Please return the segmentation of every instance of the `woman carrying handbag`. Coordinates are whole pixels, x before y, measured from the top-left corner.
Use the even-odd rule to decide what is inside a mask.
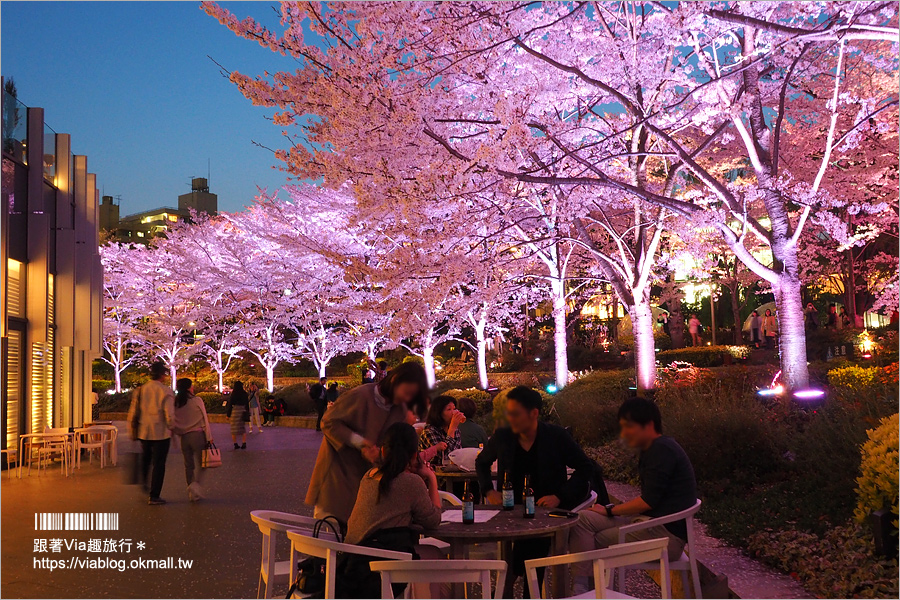
[[[242,449],[246,449],[246,424],[249,420],[249,396],[245,390],[242,382],[238,381],[234,384],[233,390],[229,398],[226,411],[230,421],[230,428],[235,450]],[[241,443],[239,446],[236,439],[241,435]]]
[[[187,378],[177,380],[173,426],[173,431],[180,436],[181,446],[184,459],[186,480],[189,498],[192,503],[203,498],[200,483],[202,475],[202,467],[205,466],[204,454],[212,438],[205,406],[203,400],[193,393],[192,381]]]

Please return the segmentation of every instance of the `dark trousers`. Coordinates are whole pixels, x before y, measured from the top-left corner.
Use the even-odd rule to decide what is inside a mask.
[[[315,406],[317,413],[316,431],[321,431],[321,421],[323,417],[327,407],[327,403],[323,400],[321,401],[316,401]]]
[[[533,559],[542,558],[548,556],[551,546],[551,540],[548,538],[535,538],[517,541],[512,545],[511,558],[511,567],[512,574],[507,577],[507,589],[504,597],[512,597],[513,586],[517,578],[525,575],[525,561]],[[540,588],[543,584],[545,570],[542,568],[537,570],[538,584]],[[530,598],[527,580],[524,584],[523,598]]]
[[[148,482],[148,475],[151,475],[149,482],[149,498],[154,499],[159,498],[164,480],[167,457],[170,445],[170,439],[156,440],[143,440],[142,438],[141,443],[143,451],[142,462],[142,479],[146,489]]]

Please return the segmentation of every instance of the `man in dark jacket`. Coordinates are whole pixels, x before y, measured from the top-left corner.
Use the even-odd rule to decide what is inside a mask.
[[[318,383],[313,384],[309,389],[309,393],[317,413],[316,431],[321,431],[321,421],[327,407],[327,400],[326,396],[327,390],[327,377],[321,377]]]
[[[501,493],[494,489],[490,467],[496,459],[501,482],[504,472],[511,477],[516,502],[521,504],[524,479],[528,474],[537,505],[551,509],[571,509],[586,499],[598,470],[597,466],[582,450],[565,429],[540,421],[540,414],[543,402],[540,393],[523,385],[511,390],[507,395],[506,418],[509,426],[497,429],[475,461],[481,489],[487,490],[486,501],[491,504],[501,504]],[[536,539],[517,542],[513,549],[513,576],[507,579],[508,592],[517,577],[524,574],[524,560],[546,556],[549,549],[549,539]],[[567,472],[567,468],[575,469],[570,478]]]

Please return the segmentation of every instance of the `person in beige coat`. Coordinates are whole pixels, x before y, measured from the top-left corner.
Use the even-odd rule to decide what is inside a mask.
[[[127,419],[132,438],[141,442],[142,450],[141,473],[145,488],[149,491],[149,505],[158,505],[166,503],[160,496],[165,474],[166,462],[170,444],[171,430],[174,426],[174,392],[165,382],[167,371],[165,364],[161,362],[154,362],[150,368],[151,380],[141,386],[134,391]],[[152,474],[148,487],[146,486],[152,465]]]
[[[386,430],[393,424],[405,420],[410,408],[423,408],[428,390],[427,381],[423,367],[413,362],[407,362],[390,371],[380,383],[363,384],[341,395],[325,414],[322,420],[323,438],[305,500],[306,504],[315,506],[315,517],[333,516],[346,525],[352,511],[363,475],[379,460],[382,439]]]

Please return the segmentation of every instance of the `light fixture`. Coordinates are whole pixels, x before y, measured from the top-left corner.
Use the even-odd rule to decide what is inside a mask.
[[[546,389],[547,393],[551,394],[555,394],[558,390],[557,386],[555,384],[551,383],[546,386]]]
[[[534,361],[536,362],[540,362],[540,357],[535,357]]]
[[[795,399],[808,401],[811,400],[816,400],[824,398],[825,394],[825,390],[811,389],[804,389],[802,390],[798,390],[793,393]]]

